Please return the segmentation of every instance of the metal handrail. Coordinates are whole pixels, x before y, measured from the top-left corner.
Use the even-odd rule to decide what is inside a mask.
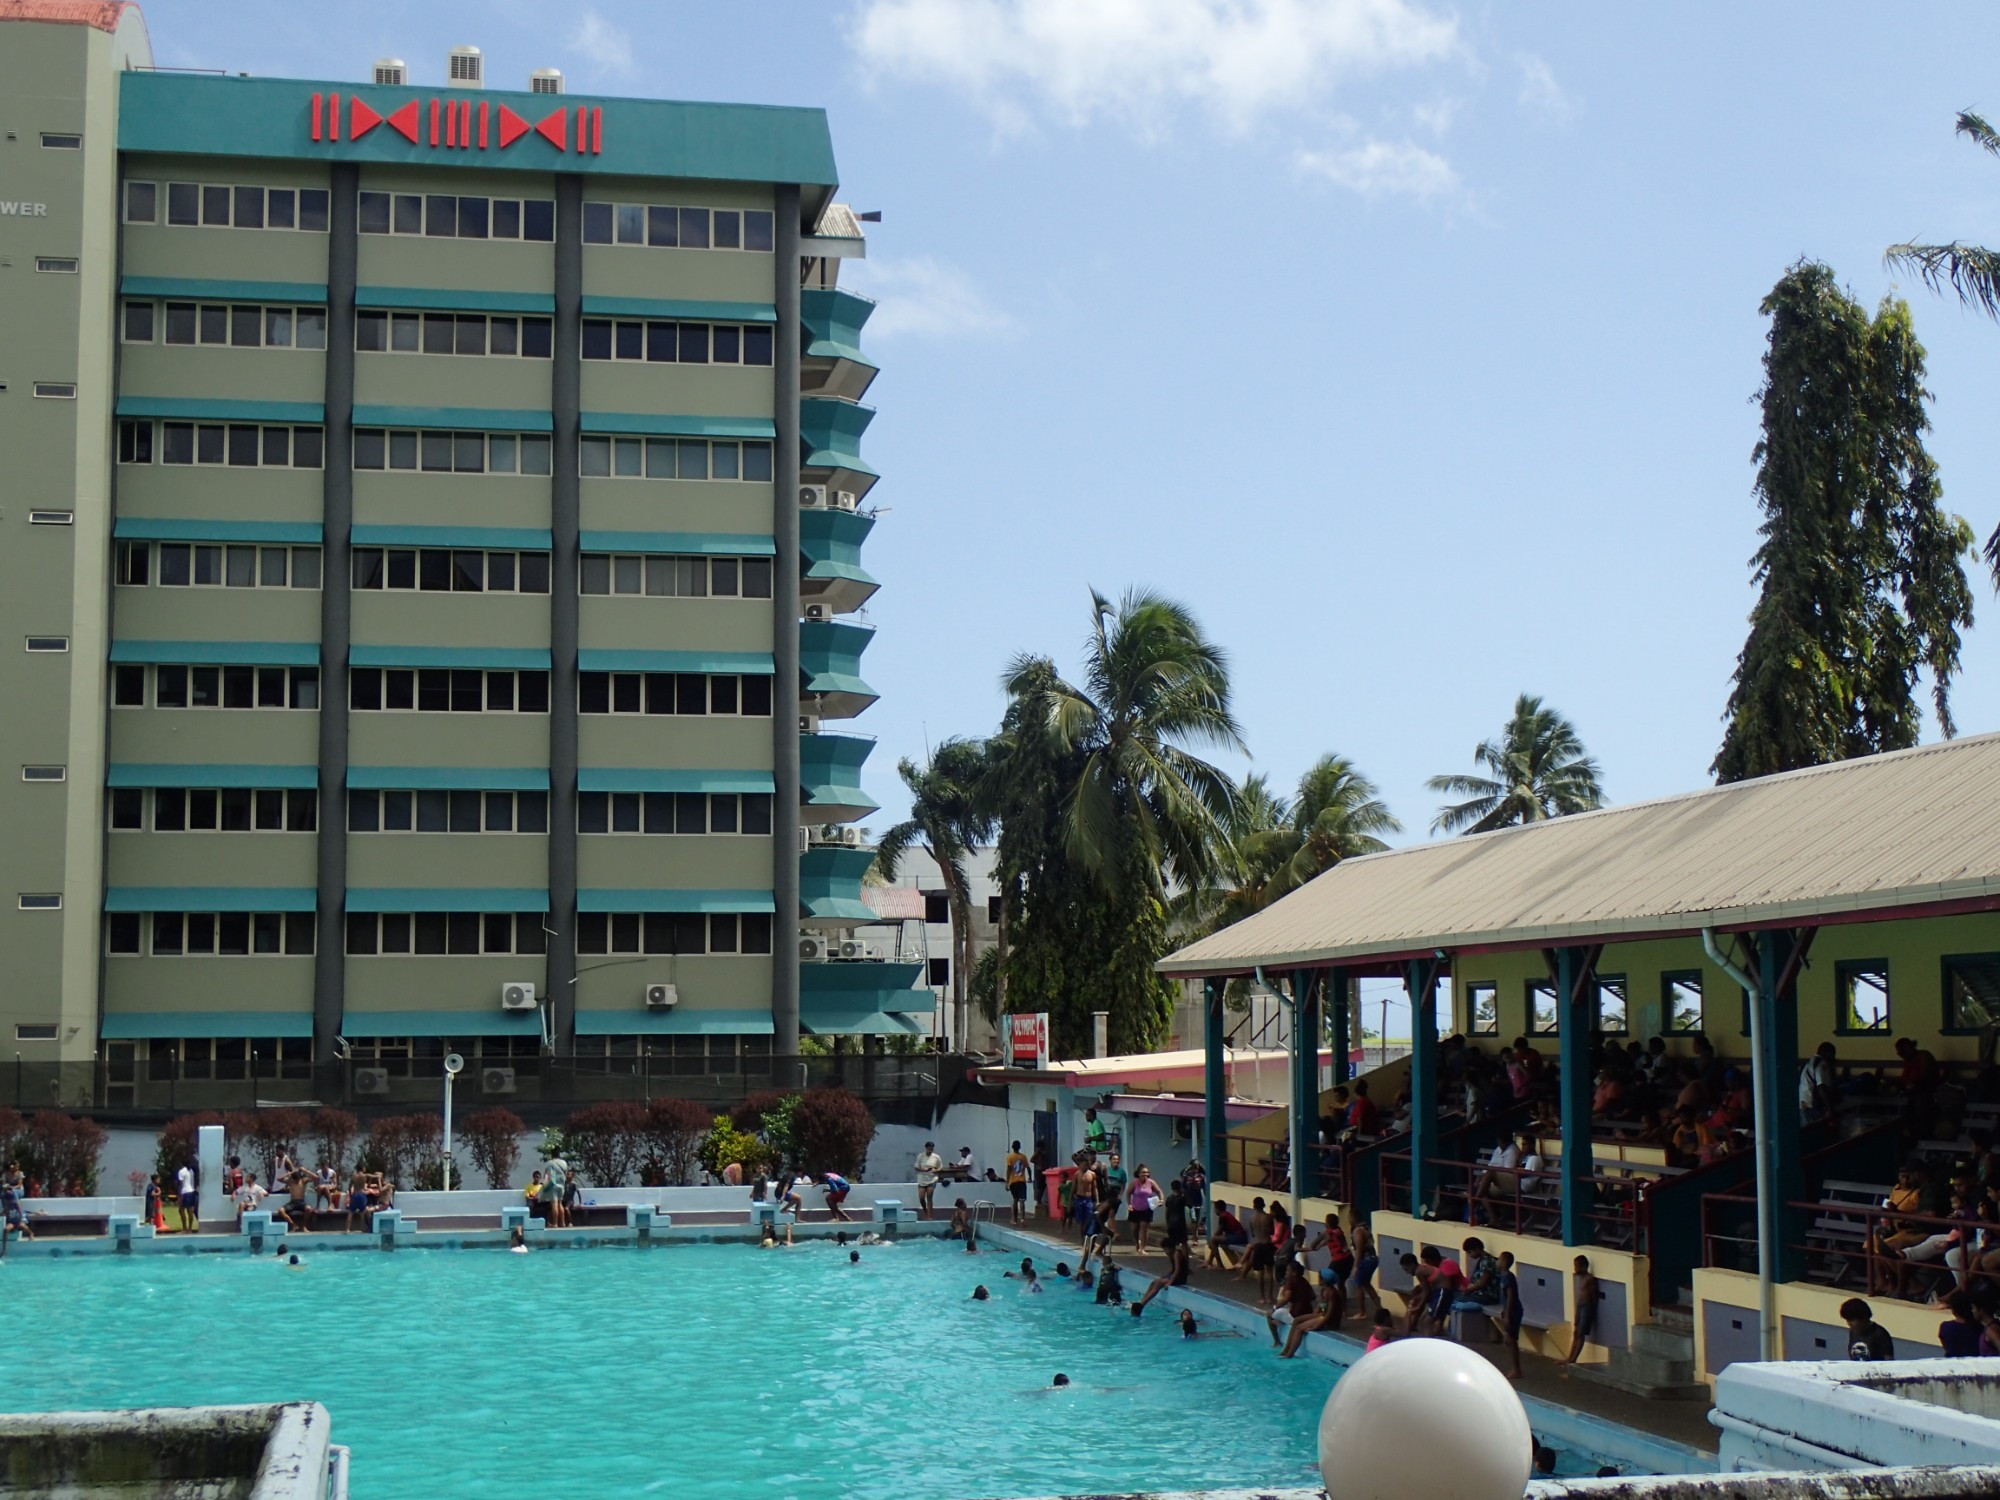
[[[1426,1158],[1427,1165],[1458,1176],[1463,1185],[1454,1190],[1448,1179],[1439,1184],[1440,1208],[1448,1201],[1461,1205],[1460,1214],[1445,1221],[1471,1223],[1469,1216],[1474,1179],[1487,1175],[1513,1179],[1516,1188],[1512,1194],[1478,1199],[1491,1228],[1541,1238],[1532,1221],[1554,1219],[1551,1228],[1560,1228],[1562,1174],[1559,1170],[1504,1168],[1443,1158]],[[1607,1248],[1628,1249],[1636,1254],[1647,1255],[1651,1236],[1649,1193],[1653,1184],[1667,1179],[1645,1176],[1646,1164],[1632,1164],[1632,1170],[1621,1176],[1594,1174],[1579,1179],[1592,1190],[1594,1203],[1582,1215],[1590,1225],[1630,1229],[1630,1244],[1614,1245],[1600,1230],[1593,1230],[1592,1242]],[[1388,1199],[1392,1187],[1407,1195],[1409,1183],[1391,1184],[1384,1180],[1384,1207],[1396,1211]],[[1408,1163],[1411,1159],[1407,1153],[1390,1153],[1383,1159]],[[1608,1194],[1614,1205],[1608,1209],[1594,1205]],[[1530,1191],[1530,1183],[1548,1190]]]
[[[1975,1257],[2000,1249],[2000,1223],[1945,1217],[1822,1197],[1818,1200],[1793,1200],[1783,1206],[1795,1214],[1811,1216],[1804,1239],[1787,1245],[1802,1258],[1805,1281],[1838,1287],[1849,1267],[1859,1264],[1865,1271],[1864,1284],[1869,1295],[1899,1295],[1898,1284],[1919,1272],[1956,1275],[1942,1258],[1914,1263],[1897,1251],[1883,1248],[1884,1231],[1917,1230],[1927,1236],[1954,1232],[1972,1238]],[[1720,1232],[1712,1226],[1712,1214],[1719,1205],[1734,1205],[1755,1214],[1756,1198],[1739,1194],[1708,1194],[1702,1200],[1704,1265],[1733,1269],[1716,1251],[1723,1245],[1754,1245],[1755,1240]],[[1828,1230],[1837,1227],[1858,1232],[1857,1243],[1832,1243]],[[1992,1277],[1967,1264],[1965,1275]]]

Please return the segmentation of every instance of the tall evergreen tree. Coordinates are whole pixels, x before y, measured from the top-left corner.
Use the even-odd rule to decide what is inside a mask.
[[[1753,564],[1761,589],[1737,665],[1721,748],[1711,769],[1723,783],[1916,744],[1922,723],[1914,692],[1920,671],[1930,672],[1934,710],[1945,735],[1955,733],[1948,692],[1959,665],[1960,631],[1972,622],[1972,602],[1962,562],[1974,539],[1968,523],[1942,509],[1936,467],[1925,449],[1924,357],[1905,302],[1886,298],[1872,319],[1822,264],[1802,262],[1788,270],[1761,305],[1770,320],[1755,487],[1764,516]]]

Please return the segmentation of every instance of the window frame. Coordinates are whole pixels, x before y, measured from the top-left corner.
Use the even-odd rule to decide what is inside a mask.
[[[1707,1016],[1706,975],[1702,969],[1663,970],[1660,977],[1661,1022],[1659,1034],[1669,1037],[1704,1035]],[[1675,1024],[1676,1009],[1675,1005],[1676,987],[1690,982],[1697,1001],[1695,1025],[1684,1029]]]
[[[1524,996],[1526,1004],[1524,1034],[1530,1036],[1560,1036],[1563,1007],[1556,981],[1549,978],[1528,977],[1524,982]],[[1550,1025],[1540,1026],[1536,1001],[1538,994],[1548,997]]]
[[[1891,1035],[1895,1023],[1891,967],[1888,958],[1839,959],[1834,966],[1835,1034],[1839,1036],[1873,1037]],[[1877,973],[1881,975],[1882,1003],[1882,1020],[1877,1026],[1857,1026],[1849,1023],[1853,1014],[1852,987],[1856,975]]]
[[[1981,963],[2000,968],[2000,951],[1988,951],[1945,954],[1940,956],[1940,1013],[1942,1020],[1941,1035],[1979,1035],[1987,1023],[1969,1024],[1956,1017],[1953,1004],[1953,969],[1956,964]],[[2000,1023],[2000,1011],[1996,1011],[1995,1021]]]
[[[1496,1036],[1500,1034],[1499,993],[1498,982],[1493,980],[1467,980],[1464,986],[1465,998],[1464,1028],[1466,1036]],[[1477,995],[1482,991],[1490,993],[1492,1002],[1492,1021],[1490,1026],[1482,1027],[1478,1024]]]

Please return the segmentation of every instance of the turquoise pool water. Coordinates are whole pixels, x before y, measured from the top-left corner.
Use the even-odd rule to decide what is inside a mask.
[[[872,1500],[1041,1495],[1107,1490],[1315,1485],[1313,1434],[1335,1370],[1315,1360],[1277,1361],[1262,1338],[1182,1340],[1163,1304],[1138,1321],[1065,1289],[1027,1297],[1001,1275],[1018,1257],[918,1242],[864,1251],[857,1267],[831,1243],[774,1251],[716,1245],[535,1251],[311,1252],[304,1273],[231,1255],[16,1262],[0,1267],[8,1327],[0,1406],[24,1410],[316,1399],[331,1409],[335,1439],[353,1449],[353,1492],[362,1500],[654,1494],[669,1500],[833,1494]],[[1058,1369],[1076,1383],[1067,1393],[1046,1389]],[[968,1300],[983,1280],[994,1300]]]

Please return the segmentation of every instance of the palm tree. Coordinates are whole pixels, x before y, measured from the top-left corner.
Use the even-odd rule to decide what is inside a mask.
[[[973,967],[970,889],[966,863],[975,848],[991,840],[994,824],[981,805],[980,788],[987,771],[984,747],[972,740],[948,739],[936,747],[925,766],[903,757],[897,771],[911,794],[910,815],[880,836],[875,866],[885,880],[893,881],[901,858],[912,847],[923,847],[937,866],[943,879],[952,936],[952,1003],[955,1022],[954,1039],[964,1048],[968,1018],[968,986]]]
[[[1267,901],[1302,886],[1343,859],[1381,851],[1388,847],[1379,835],[1400,831],[1401,825],[1380,798],[1377,787],[1342,756],[1327,753],[1306,771],[1290,804],[1287,825],[1272,841],[1273,849],[1283,853],[1268,884]]]
[[[1947,287],[1964,303],[2000,320],[2000,251],[1954,241],[1944,245],[1905,243],[1889,247],[1883,256],[1888,267],[1915,272],[1932,292],[1941,292]],[[2000,132],[1979,115],[1963,111],[1956,117],[1956,133],[1965,136],[1988,152],[2000,157]],[[1984,555],[1994,578],[1996,588],[2000,588],[2000,528],[1996,528],[1985,544]]]
[[[1602,802],[1599,766],[1586,752],[1573,724],[1537,696],[1521,694],[1501,738],[1482,741],[1474,751],[1474,761],[1492,776],[1451,774],[1433,777],[1426,783],[1429,790],[1468,799],[1442,808],[1431,825],[1432,831],[1479,833],[1597,808]]]

